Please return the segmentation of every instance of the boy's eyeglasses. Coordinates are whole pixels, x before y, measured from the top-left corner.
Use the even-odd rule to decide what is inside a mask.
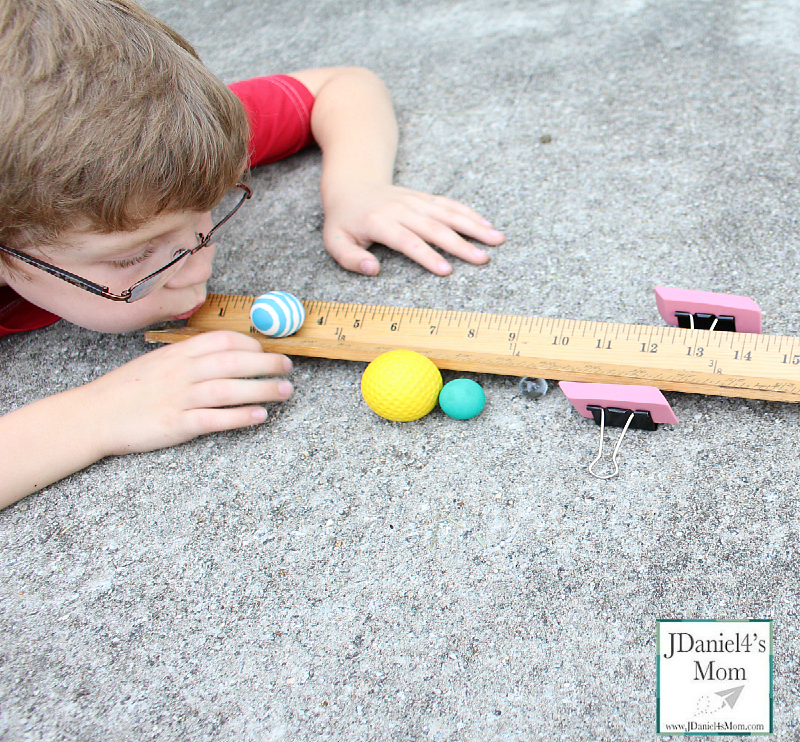
[[[114,301],[134,302],[142,298],[164,284],[178,269],[183,260],[210,244],[220,228],[234,215],[247,199],[251,198],[253,192],[246,184],[239,182],[236,187],[243,190],[243,194],[231,211],[221,220],[215,224],[206,235],[198,234],[199,242],[195,248],[178,250],[169,262],[161,268],[135,283],[129,288],[118,294],[113,293],[106,287],[83,278],[19,251],[0,244],[0,250],[26,263],[42,270],[73,285],[92,293]]]

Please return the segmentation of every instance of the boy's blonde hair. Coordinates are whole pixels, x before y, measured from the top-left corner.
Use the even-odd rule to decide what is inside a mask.
[[[242,174],[247,159],[248,123],[244,109],[234,94],[202,65],[192,47],[181,36],[130,0],[0,0],[0,242],[15,248],[56,244],[60,233],[73,229],[105,233],[136,229],[162,212],[189,210],[203,212],[216,205]]]

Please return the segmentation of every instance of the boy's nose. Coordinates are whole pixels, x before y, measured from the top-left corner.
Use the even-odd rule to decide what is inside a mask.
[[[216,245],[212,244],[205,247],[196,253],[182,260],[179,270],[165,283],[166,288],[178,289],[205,283],[210,278]]]
[[[216,245],[212,243],[181,261],[179,269],[163,285],[168,288],[184,288],[204,283],[209,279],[211,272],[213,259]],[[193,233],[186,236],[186,244],[197,244],[201,234],[208,234],[213,226],[210,211],[198,216],[197,221],[192,225]]]

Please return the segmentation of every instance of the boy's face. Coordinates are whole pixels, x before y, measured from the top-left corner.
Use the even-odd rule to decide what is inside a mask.
[[[0,267],[0,277],[19,294],[34,304],[82,327],[102,332],[126,332],[160,322],[186,318],[206,300],[206,281],[210,276],[216,245],[211,244],[182,260],[179,268],[163,285],[137,301],[131,303],[112,301],[74,286],[39,269],[14,261],[19,269],[12,274]],[[209,213],[178,212],[160,216],[135,231],[106,234],[75,231],[63,234],[60,246],[26,251],[34,256],[81,277],[108,287],[110,291],[118,294],[149,274],[166,265],[177,251],[198,246],[198,233],[207,235],[213,223]]]

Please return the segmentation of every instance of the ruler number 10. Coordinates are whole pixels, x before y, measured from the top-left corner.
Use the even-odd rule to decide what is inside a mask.
[[[559,345],[565,346],[569,344],[570,337],[566,336],[554,336],[552,344],[555,345]]]

